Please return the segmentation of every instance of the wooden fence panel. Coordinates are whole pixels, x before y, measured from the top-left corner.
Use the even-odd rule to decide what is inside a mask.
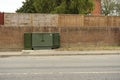
[[[55,26],[53,27],[57,26],[58,22],[58,15],[56,14],[32,14],[32,25],[35,26],[42,26],[40,27],[45,26],[50,27],[51,26]]]
[[[23,14],[18,13],[20,14],[12,13],[5,13],[4,16],[4,25],[7,26],[30,26],[45,27],[45,26],[48,27],[92,27],[90,26],[94,27],[92,26],[97,27],[109,27],[120,26],[120,16],[87,16],[83,15],[71,14],[58,14],[60,15],[56,14],[25,14],[21,13]]]
[[[84,16],[82,15],[75,15],[65,14],[61,14],[63,15],[59,15],[58,20],[58,26],[60,27],[64,27],[62,26],[67,27],[71,27],[84,26]]]
[[[89,27],[93,26],[96,27],[104,27],[102,26],[107,27],[107,17],[105,16],[85,16],[84,19],[84,26]]]
[[[112,26],[110,27],[117,27],[115,26],[120,27],[120,16],[108,16],[108,27]]]
[[[56,14],[51,15],[53,14],[32,14],[28,13],[30,14],[20,13],[5,13],[5,17],[4,15],[5,21],[4,19],[5,24],[3,25],[8,26],[36,26],[40,27],[45,26],[50,26],[48,27],[53,26],[55,26],[53,27],[57,26],[58,22],[58,15]]]

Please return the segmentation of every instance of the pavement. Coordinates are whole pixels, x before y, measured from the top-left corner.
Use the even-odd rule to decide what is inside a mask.
[[[59,56],[74,55],[120,55],[120,50],[106,50],[100,51],[102,50],[98,51],[63,51],[49,50],[24,50],[17,52],[18,51],[14,52],[13,51],[7,52],[0,52],[0,57],[15,56]]]

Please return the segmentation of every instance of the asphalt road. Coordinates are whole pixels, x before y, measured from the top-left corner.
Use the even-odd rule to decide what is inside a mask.
[[[28,56],[30,57],[25,56],[19,57],[6,57],[0,58],[0,80],[120,80],[120,55],[88,55],[84,56],[45,56],[37,57]]]

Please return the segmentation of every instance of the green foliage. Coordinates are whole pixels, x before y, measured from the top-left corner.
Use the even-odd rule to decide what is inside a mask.
[[[52,13],[57,14],[55,13],[60,14],[86,14],[91,13],[91,10],[92,12],[94,6],[93,1],[94,0],[25,0],[27,1],[23,2],[23,6],[15,12],[26,13]]]
[[[116,5],[116,11],[119,16],[120,16],[120,1],[118,1]]]
[[[108,15],[112,13],[113,13],[115,6],[115,1],[113,0],[103,0],[102,5],[103,8],[102,9],[103,14]]]
[[[34,5],[33,6],[34,0],[25,0],[27,1],[23,2],[23,6],[19,9],[18,8],[16,12],[29,13],[35,13],[36,11]]]
[[[102,13],[106,15],[120,15],[120,1],[118,0],[103,0],[102,3]]]

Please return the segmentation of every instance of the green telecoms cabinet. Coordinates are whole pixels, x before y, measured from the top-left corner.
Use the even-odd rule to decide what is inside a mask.
[[[60,37],[59,33],[32,33],[28,35],[28,33],[25,33],[25,38],[23,39],[26,39],[24,45],[25,43],[25,48],[26,50],[28,46],[29,50],[30,48],[34,50],[43,49],[50,49],[59,48],[60,46]],[[29,36],[29,40],[28,38]]]
[[[31,50],[32,48],[32,33],[25,33],[24,36],[24,49],[27,50]]]
[[[32,33],[32,48],[35,49],[48,49],[59,48],[60,46],[60,38],[59,33]]]

